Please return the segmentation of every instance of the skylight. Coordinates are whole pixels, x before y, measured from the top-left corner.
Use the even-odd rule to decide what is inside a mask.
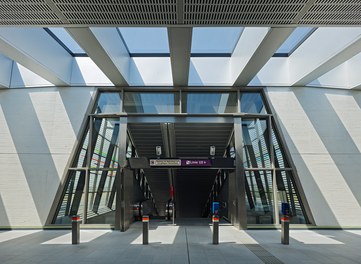
[[[276,52],[275,51],[274,57],[287,57],[291,55],[311,34],[317,29],[313,27],[300,27],[295,29],[292,33],[281,46]]]
[[[169,52],[168,36],[166,28],[118,28],[119,32],[125,43],[128,49],[130,56],[157,56],[157,55],[170,57]]]
[[[69,34],[64,28],[45,28],[46,31],[62,46],[73,56],[86,56],[85,52],[78,44]]]
[[[191,56],[195,57],[200,56],[207,56],[211,57],[216,56],[222,56],[224,57],[231,56],[244,28],[238,27],[210,27],[212,28],[194,27],[193,30],[192,39]]]

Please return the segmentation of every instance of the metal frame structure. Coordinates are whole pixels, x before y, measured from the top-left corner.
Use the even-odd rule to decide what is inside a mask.
[[[115,228],[123,231],[127,229],[125,216],[124,199],[124,169],[127,165],[126,152],[127,154],[127,123],[134,123],[231,123],[234,127],[233,134],[236,157],[236,168],[235,173],[229,173],[229,184],[230,188],[229,192],[232,202],[231,208],[232,212],[231,222],[238,228],[247,229],[247,224],[245,180],[245,171],[272,171],[273,195],[274,209],[273,214],[274,224],[279,223],[279,216],[276,171],[292,171],[293,175],[295,191],[299,193],[301,206],[304,210],[305,220],[314,225],[313,218],[289,152],[284,142],[281,131],[277,129],[277,121],[272,114],[273,110],[269,104],[262,87],[256,88],[231,87],[213,88],[187,87],[183,88],[175,87],[157,87],[151,88],[125,87],[123,88],[100,88],[98,89],[88,110],[86,122],[83,125],[80,135],[84,135],[89,127],[89,139],[88,148],[92,149],[93,125],[93,120],[100,118],[119,118],[118,149],[118,168],[107,168],[99,169],[108,171],[117,170],[116,184],[117,188]],[[271,162],[271,166],[263,168],[244,168],[243,163],[243,150],[242,119],[261,119],[267,121],[268,131],[269,150]],[[237,92],[237,113],[225,114],[194,114],[182,113],[182,92],[202,92],[206,93],[219,92],[232,92]],[[179,113],[159,114],[129,113],[124,113],[124,92],[168,92],[179,93]],[[90,167],[91,162],[90,155],[87,155],[86,167],[73,167],[74,161],[79,153],[82,141],[80,139],[78,146],[72,154],[71,162],[65,173],[54,201],[53,206],[48,218],[47,224],[50,224],[56,217],[57,208],[60,206],[59,200],[64,192],[66,191],[64,187],[68,171],[75,170],[85,170],[86,175],[85,180],[85,187],[89,187],[89,179],[90,171],[95,169]],[[113,92],[122,94],[120,105],[119,113],[109,114],[93,114],[95,109],[97,100],[101,92]],[[265,106],[268,114],[249,114],[241,112],[240,92],[256,92],[261,94]],[[272,129],[278,137],[280,147],[285,151],[284,155],[289,165],[289,168],[276,168],[272,137]],[[88,207],[88,188],[85,188],[83,195],[85,195],[85,205],[83,209],[83,224],[86,223]],[[170,168],[169,172],[170,182],[173,182],[174,172]],[[166,155],[171,157],[174,153],[169,153]],[[168,144],[173,145],[168,139]]]

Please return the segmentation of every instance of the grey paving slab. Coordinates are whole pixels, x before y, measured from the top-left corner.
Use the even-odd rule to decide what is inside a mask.
[[[313,263],[361,263],[361,230],[291,230],[290,245],[281,245],[280,240],[280,232],[276,230],[251,230],[243,231],[226,224],[220,226],[220,245],[212,245],[212,226],[203,223],[199,225],[191,222],[183,222],[182,224],[173,226],[165,222],[158,221],[151,223],[149,245],[142,245],[141,233],[142,229],[141,223],[136,223],[126,232],[121,232],[109,230],[81,230],[81,245],[71,245],[71,232],[67,230],[32,230],[0,231],[0,264],[32,263],[63,264],[75,263],[79,264],[108,263],[152,263],[156,264],[165,263],[215,263],[219,264],[228,263],[278,263],[300,263],[304,264]]]

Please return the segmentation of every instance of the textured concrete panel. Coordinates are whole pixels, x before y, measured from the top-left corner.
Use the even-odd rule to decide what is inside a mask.
[[[287,144],[290,151],[312,212],[317,225],[344,226],[361,226],[360,214],[361,195],[360,193],[361,183],[359,175],[361,155],[360,150],[360,118],[361,110],[358,101],[361,92],[311,88],[267,88],[267,94],[275,111]]]
[[[81,87],[69,89],[59,88],[2,90],[0,98],[0,193],[0,210],[3,215],[0,219],[0,226],[43,226],[47,218],[61,179],[77,139],[77,136],[94,88]]]

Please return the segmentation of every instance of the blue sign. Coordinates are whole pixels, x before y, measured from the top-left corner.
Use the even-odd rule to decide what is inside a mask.
[[[282,203],[281,205],[282,215],[290,215],[290,205],[287,203]]]
[[[213,202],[212,207],[212,215],[219,215],[219,202]]]

